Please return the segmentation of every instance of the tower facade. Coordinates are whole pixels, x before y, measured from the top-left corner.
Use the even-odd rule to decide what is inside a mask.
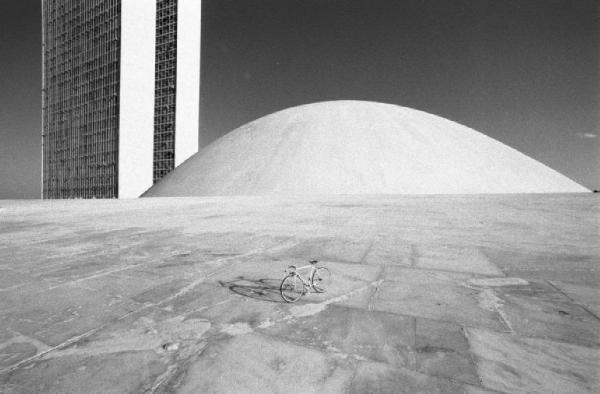
[[[42,198],[130,198],[138,196],[177,165],[197,151],[198,145],[200,60],[200,2],[195,0],[42,0],[43,47],[42,134]]]

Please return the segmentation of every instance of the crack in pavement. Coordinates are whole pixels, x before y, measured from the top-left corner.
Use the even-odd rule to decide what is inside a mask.
[[[113,324],[123,320],[131,316],[151,308],[159,307],[164,304],[172,300],[185,294],[212,275],[211,273],[191,282],[175,293],[155,303],[148,303],[141,307],[116,318],[112,319],[107,322],[89,330],[79,335],[73,337],[55,346],[47,348],[43,351],[25,359],[13,365],[0,370],[0,374],[9,373],[24,365],[40,358],[53,351],[62,349],[80,341]],[[252,256],[263,249],[256,251],[252,251],[241,255],[225,257],[221,259],[213,260],[212,263],[220,263],[224,264],[236,258]],[[221,267],[218,270],[225,268]]]
[[[369,301],[367,306],[367,310],[369,311],[373,311],[374,310],[376,298],[379,291],[381,285],[384,281],[386,279],[383,279],[384,274],[385,270],[385,266],[380,269],[380,270],[375,281],[375,282],[372,283],[378,282],[374,287],[373,291],[369,297]]]
[[[61,287],[75,284],[89,280],[101,277],[115,273],[125,271],[142,265],[142,263],[137,264],[110,270],[104,271],[85,277],[80,278],[70,281],[65,282],[46,288],[46,290],[52,290]]]
[[[551,281],[548,280],[547,283],[552,287],[562,294],[569,300],[583,309],[591,315],[596,319],[600,321],[600,317],[596,315],[593,311],[589,310],[583,303],[578,302],[571,297],[570,296]]]
[[[358,263],[359,264],[364,264],[365,260],[371,252],[373,248],[375,241],[376,240],[371,240],[368,246],[363,254],[360,259]]]
[[[346,300],[354,295],[366,290],[373,286],[380,286],[384,279],[380,279],[369,283],[366,285],[319,303],[308,303],[303,305],[293,306],[290,309],[290,314],[276,320],[272,320],[268,318],[255,326],[258,328],[267,328],[278,323],[290,321],[296,318],[314,315],[323,311],[330,304]],[[248,330],[239,330],[240,335],[249,333],[255,331],[252,329]],[[228,331],[232,332],[229,327],[225,327],[220,331],[228,334]]]

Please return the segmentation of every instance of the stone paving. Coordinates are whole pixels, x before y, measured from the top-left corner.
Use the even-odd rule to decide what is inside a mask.
[[[508,392],[571,393],[600,392],[600,251],[599,238],[600,200],[592,195],[390,196],[183,198],[95,201],[0,201],[0,393],[247,392],[407,392],[464,392],[469,393]],[[287,265],[302,265],[314,258],[333,272],[333,281],[325,294],[309,293],[295,304],[284,303],[278,292]]]

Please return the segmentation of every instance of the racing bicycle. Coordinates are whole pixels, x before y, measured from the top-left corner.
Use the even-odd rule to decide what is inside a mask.
[[[312,288],[316,293],[322,293],[326,291],[326,287],[330,284],[331,278],[331,272],[325,267],[317,267],[318,260],[311,260],[308,265],[299,267],[291,266],[286,270],[286,275],[283,279],[280,286],[280,292],[283,299],[287,302],[292,303],[298,300]],[[304,278],[298,271],[310,269]]]

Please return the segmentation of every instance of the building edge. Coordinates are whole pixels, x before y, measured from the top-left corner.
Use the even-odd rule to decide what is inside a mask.
[[[201,64],[200,57],[201,35],[201,0],[178,0],[177,25],[177,76],[176,99],[175,140],[175,168],[198,151],[199,143],[199,116],[200,94],[200,70]]]
[[[42,46],[41,67],[42,71],[41,92],[41,103],[42,107],[41,116],[41,133],[40,137],[41,141],[41,162],[40,185],[40,199],[44,199],[44,163],[45,159],[44,148],[44,118],[45,108],[44,101],[45,79],[45,26],[46,22],[44,12],[45,0],[40,0],[41,8],[41,17],[42,25],[41,29],[42,41],[41,39]]]
[[[156,1],[138,0],[123,0],[121,7],[120,89],[118,147],[118,198],[137,198],[153,184],[153,149],[155,69],[155,39],[156,17]]]

